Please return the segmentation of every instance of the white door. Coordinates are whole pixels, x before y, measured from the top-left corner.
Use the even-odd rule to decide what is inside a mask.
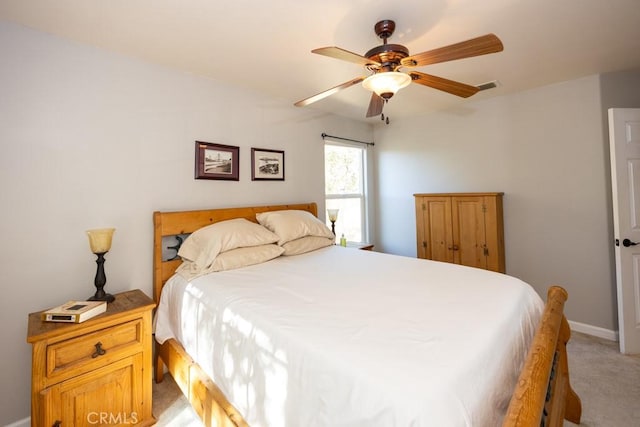
[[[620,341],[620,352],[628,354],[640,353],[640,109],[608,109],[612,179],[614,230],[616,242],[615,253],[616,263],[618,314]]]

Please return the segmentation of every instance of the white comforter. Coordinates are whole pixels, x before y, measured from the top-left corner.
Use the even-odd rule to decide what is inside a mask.
[[[299,256],[281,257],[263,264],[203,276],[188,283],[175,275],[164,288],[156,319],[156,339],[160,342],[176,337],[252,426],[367,426],[499,426],[544,305],[530,285],[507,275],[449,264],[332,246]]]

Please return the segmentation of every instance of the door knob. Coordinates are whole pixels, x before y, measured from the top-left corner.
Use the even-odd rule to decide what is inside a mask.
[[[630,240],[625,238],[622,243],[624,247],[628,247],[637,245],[638,244],[637,242],[633,242]]]

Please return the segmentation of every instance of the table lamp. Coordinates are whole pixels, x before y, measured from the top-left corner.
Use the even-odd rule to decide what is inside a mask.
[[[105,228],[101,229],[95,229],[86,231],[88,237],[91,251],[98,256],[96,262],[97,266],[97,270],[94,282],[96,289],[96,291],[94,295],[87,300],[91,301],[105,301],[109,303],[115,300],[114,296],[105,292],[103,289],[106,283],[106,278],[104,270],[104,264],[105,260],[104,256],[111,248],[112,239],[115,228]]]
[[[337,220],[339,209],[327,209],[329,219],[331,223],[332,231],[335,237],[335,223]]]

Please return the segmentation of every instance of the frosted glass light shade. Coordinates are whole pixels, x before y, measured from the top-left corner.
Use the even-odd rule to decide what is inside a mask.
[[[101,229],[97,229],[87,230],[86,232],[88,236],[91,250],[94,254],[105,253],[109,251],[111,247],[113,234],[116,228],[103,228]]]
[[[394,71],[395,72],[380,72],[366,78],[362,83],[363,87],[366,89],[376,93],[377,95],[387,99],[394,95],[398,90],[407,86],[412,80],[408,74]]]
[[[333,222],[337,221],[339,209],[327,209],[329,220]]]

